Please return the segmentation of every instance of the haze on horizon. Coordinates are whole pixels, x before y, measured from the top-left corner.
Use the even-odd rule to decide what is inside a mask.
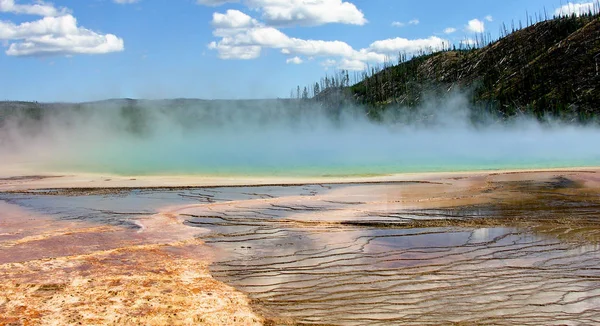
[[[468,98],[459,92],[444,97],[426,99],[420,108],[395,112],[378,122],[368,119],[363,108],[343,107],[337,115],[313,101],[234,101],[212,102],[143,101],[133,106],[124,106],[121,101],[92,103],[85,106],[54,106],[38,115],[33,111],[22,110],[4,117],[0,124],[0,152],[4,168],[28,169],[37,173],[49,172],[68,173],[79,172],[127,175],[175,175],[179,174],[269,176],[331,176],[388,174],[392,173],[599,166],[600,162],[600,149],[596,144],[600,134],[597,124],[582,125],[570,124],[549,119],[543,122],[523,116],[501,122],[491,118],[474,124]]]

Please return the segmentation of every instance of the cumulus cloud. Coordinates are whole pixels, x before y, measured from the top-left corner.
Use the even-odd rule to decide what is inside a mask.
[[[254,47],[281,49],[283,53],[294,54],[299,54],[309,56],[350,56],[354,51],[346,42],[337,41],[309,40],[290,37],[274,27],[259,25],[247,28],[218,28],[212,33],[216,36],[221,37],[220,41],[211,43],[210,48],[218,50],[221,58],[235,58],[235,56],[231,51],[238,47],[253,47],[252,53],[256,55],[261,53]],[[244,58],[249,58],[244,50],[243,53]]]
[[[289,58],[286,61],[287,64],[302,64],[303,62],[303,61],[300,57],[296,56],[297,57]]]
[[[493,22],[493,16],[489,15],[488,14],[485,18],[485,20],[489,22]]]
[[[32,22],[27,22],[17,25],[10,22],[0,22],[0,40],[16,41],[10,44],[6,54],[12,56],[27,56],[42,55],[65,54],[98,54],[119,51],[124,49],[123,40],[111,34],[102,35],[78,26],[75,18],[71,14],[58,17],[45,17],[40,20]]]
[[[339,58],[328,63],[334,62],[341,68],[351,70],[363,70],[368,62],[381,63],[391,56],[395,56],[400,52],[414,53],[420,50],[438,50],[450,43],[446,40],[436,37],[412,40],[399,38],[377,41],[373,43],[367,48],[357,50],[345,42],[336,40],[331,41],[303,39],[291,37],[276,28],[253,19],[248,15],[236,10],[228,10],[225,14],[217,13],[213,15],[212,25],[216,27],[212,34],[220,39],[209,44],[209,48],[218,52],[220,59],[254,59],[260,56],[263,48],[279,49],[284,55],[312,57]]]
[[[366,66],[365,62],[355,59],[351,59],[343,58],[338,64],[338,68],[343,69],[349,70],[356,71],[364,70]]]
[[[262,11],[262,18],[268,23],[272,25],[298,25],[313,26],[331,23],[338,23],[360,25],[364,25],[367,21],[362,13],[354,4],[340,0],[314,0],[310,1],[298,0],[280,1],[282,0],[247,0],[249,5]]]
[[[597,4],[593,2],[575,3],[570,2],[555,10],[555,16],[569,16],[574,15],[578,16],[592,12],[598,12],[600,9]]]
[[[254,45],[230,45],[224,44],[220,42],[211,42],[208,47],[213,50],[218,50],[220,59],[237,59],[246,60],[255,59],[259,57],[262,50],[262,46]]]
[[[300,25],[306,24],[311,25],[329,22],[349,22],[354,18],[354,23],[358,24],[366,22],[361,13],[353,18],[349,15],[339,16],[340,12],[330,8],[346,8],[350,11],[357,10],[355,6],[340,0],[293,0],[289,1],[275,0],[242,0],[246,5],[256,10],[263,18],[268,17],[267,21],[260,21],[241,11],[231,9],[221,13],[217,12],[213,14],[213,18],[211,23],[214,28],[213,35],[219,39],[212,42],[208,45],[209,49],[216,51],[221,59],[237,59],[248,60],[258,58],[265,49],[275,49],[288,56],[287,63],[299,64],[305,62],[300,57],[317,58],[325,58],[325,68],[335,65],[339,68],[351,70],[363,70],[368,63],[382,63],[391,57],[397,56],[399,52],[415,53],[421,50],[438,50],[447,46],[450,42],[437,37],[412,40],[401,38],[397,38],[373,42],[369,47],[361,49],[355,49],[344,41],[334,40],[303,39],[289,36],[280,29],[281,22],[290,21]],[[222,1],[197,0],[207,5],[222,3]],[[413,19],[405,24],[415,25],[419,23],[418,19]],[[303,17],[295,16],[294,12],[304,12]]]
[[[38,1],[33,4],[16,4],[14,0],[0,0],[0,12],[8,13],[21,14],[35,15],[42,16],[57,16],[67,14],[68,10],[65,8],[61,8],[59,9],[50,4],[48,4],[42,1]]]
[[[333,67],[337,65],[338,64],[336,60],[331,59],[327,59],[319,63],[326,69],[324,70],[328,70],[331,67]]]
[[[417,19],[414,19],[407,22],[407,23],[396,21],[392,22],[391,26],[392,25],[394,27],[403,27],[409,25],[417,25],[421,22]]]
[[[484,22],[478,19],[474,19],[469,21],[467,27],[466,26],[467,31],[475,33],[483,33],[485,30],[485,26]]]
[[[77,20],[65,8],[58,9],[49,4],[42,2],[31,4],[17,5],[11,0],[0,0],[0,11],[18,14],[40,15],[45,17],[35,21],[16,24],[10,21],[0,21],[0,40],[8,49],[4,52],[10,56],[72,55],[77,54],[100,54],[124,50],[124,41],[113,34],[100,34],[77,25]]]
[[[262,18],[268,25],[275,26],[315,26],[332,23],[337,23],[359,25],[363,25],[367,23],[363,13],[352,3],[339,0],[312,0],[308,1],[304,0],[243,0],[244,5],[261,13]],[[218,6],[226,3],[235,2],[239,2],[234,0],[196,0],[198,4],[210,6]]]
[[[447,34],[451,34],[456,32],[456,28],[450,27],[445,29],[444,28],[444,33]]]
[[[398,38],[376,41],[370,45],[370,49],[378,53],[395,54],[402,52],[414,53],[420,50],[425,50],[429,49],[434,50],[440,50],[448,46],[449,42],[436,36],[434,36],[424,39],[416,39],[412,40],[404,38]]]
[[[345,42],[339,41],[308,40],[290,37],[274,27],[264,26],[256,26],[246,29],[218,29],[214,31],[215,36],[223,37],[217,42],[213,42],[209,44],[209,48],[218,51],[220,59],[253,59],[259,57],[263,48],[280,49],[283,54],[300,55],[311,57],[337,57],[350,58],[356,60],[366,60],[370,59],[381,62],[385,59],[383,55],[372,53],[366,50],[357,51]]]
[[[259,25],[257,21],[249,16],[237,10],[229,10],[224,14],[218,13],[214,13],[213,16],[212,25],[217,28],[222,30],[229,29],[235,29],[255,26]]]

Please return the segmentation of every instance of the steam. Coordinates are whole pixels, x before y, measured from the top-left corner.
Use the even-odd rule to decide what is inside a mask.
[[[338,111],[326,109],[315,103],[286,100],[252,101],[140,101],[118,100],[75,105],[47,105],[38,110],[2,109],[0,117],[0,167],[20,166],[39,171],[74,172],[97,172],[129,175],[150,174],[295,175],[354,175],[433,171],[450,171],[513,168],[539,168],[585,166],[598,166],[600,162],[600,129],[595,126],[572,125],[548,121],[543,123],[524,117],[508,122],[499,123],[490,118],[485,124],[472,124],[472,112],[464,95],[453,94],[443,98],[432,99],[418,109],[400,110],[384,114],[381,122],[372,122],[360,108],[348,107]]]

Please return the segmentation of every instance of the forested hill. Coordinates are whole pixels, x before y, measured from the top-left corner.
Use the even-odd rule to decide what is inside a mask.
[[[532,114],[539,117],[549,115],[571,120],[585,121],[600,114],[600,17],[597,12],[588,15],[557,18],[540,22],[519,30],[505,32],[506,36],[483,47],[465,50],[450,50],[417,57],[382,70],[349,87],[339,88],[339,93],[328,89],[317,96],[316,100],[327,101],[331,94],[342,93],[360,104],[367,105],[372,114],[390,107],[411,107],[419,104],[425,93],[439,93],[458,88],[469,93],[474,106],[485,108],[501,116],[511,116],[519,113]]]

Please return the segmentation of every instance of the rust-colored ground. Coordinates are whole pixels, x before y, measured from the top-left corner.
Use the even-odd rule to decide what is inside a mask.
[[[262,319],[250,310],[248,299],[243,294],[211,277],[207,268],[211,258],[210,252],[201,241],[193,238],[189,230],[164,216],[153,216],[144,225],[143,232],[107,226],[101,227],[72,222],[58,221],[23,211],[12,205],[0,202],[0,325],[180,325],[253,325],[262,323]]]

